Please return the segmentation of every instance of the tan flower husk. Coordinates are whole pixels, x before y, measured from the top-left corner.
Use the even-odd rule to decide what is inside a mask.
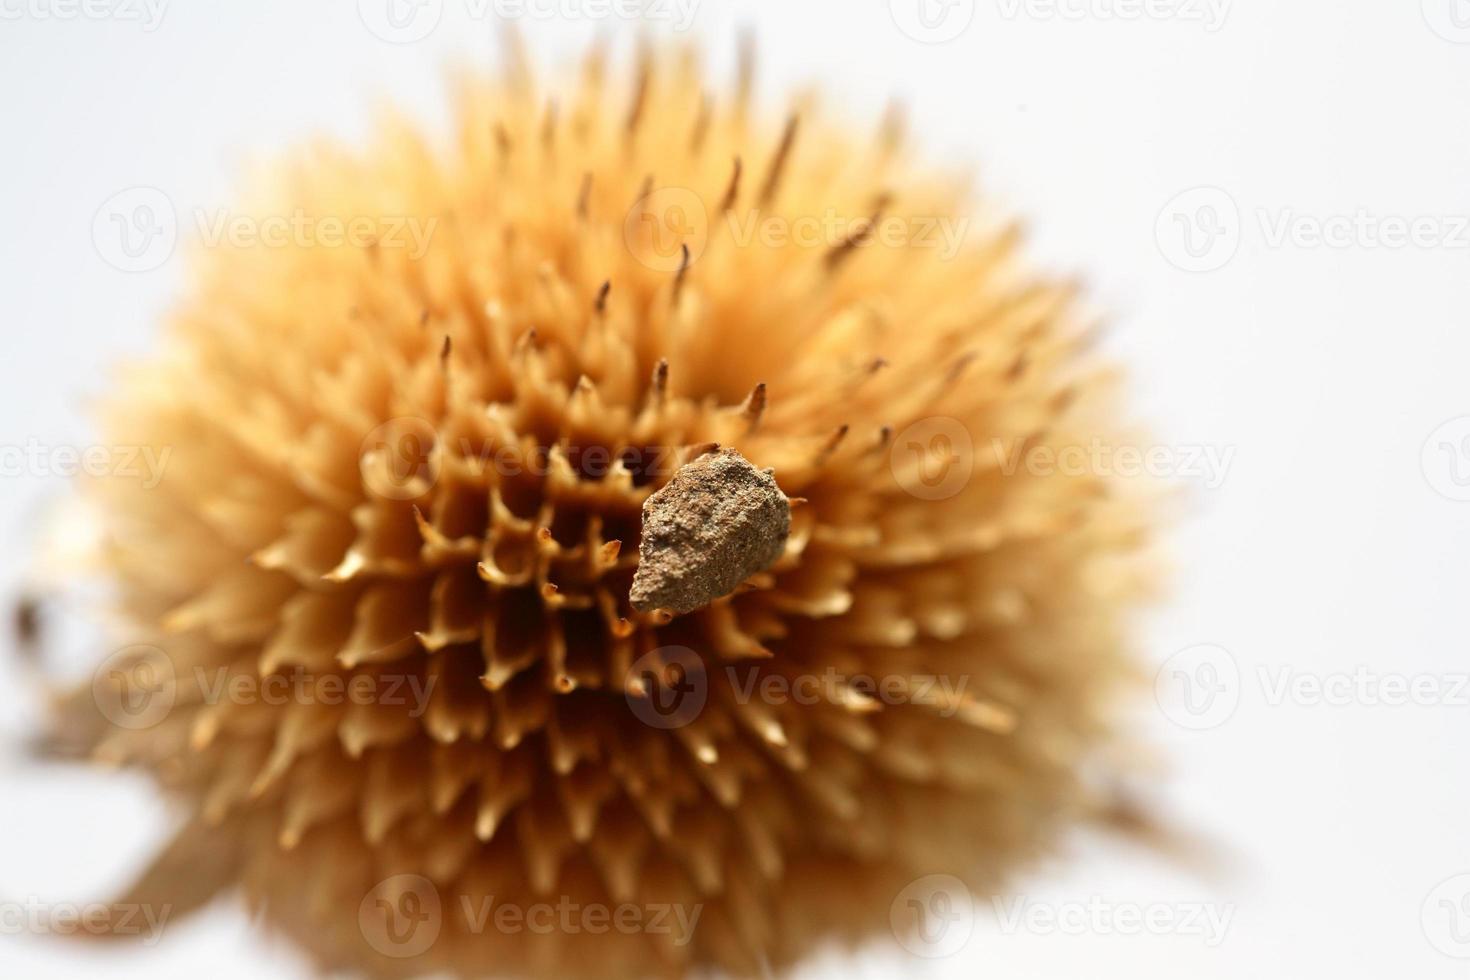
[[[888,931],[891,902],[915,877],[946,872],[986,895],[1099,809],[1084,770],[1109,738],[1115,701],[1131,675],[1123,627],[1139,588],[1140,506],[1105,475],[1007,472],[997,447],[1070,447],[1116,431],[1110,379],[1090,360],[1070,289],[1035,277],[1017,260],[1015,228],[971,226],[959,254],[851,237],[819,244],[737,241],[750,216],[973,216],[976,207],[958,182],[911,166],[891,121],[871,137],[826,124],[808,100],[786,120],[762,118],[743,79],[734,97],[710,93],[692,51],[650,54],[620,83],[595,51],[576,82],[543,89],[517,60],[503,78],[464,78],[447,148],[398,119],[363,153],[320,145],[289,170],[259,213],[408,216],[437,222],[425,255],[387,246],[210,248],[158,358],[129,377],[107,414],[110,441],[172,448],[159,486],[117,476],[96,488],[109,528],[107,563],[138,641],[164,649],[178,677],[177,703],[160,724],[138,732],[103,723],[83,697],[62,718],[101,758],[148,768],[186,807],[185,829],[130,897],[193,907],[232,887],[326,967],[376,972],[608,977],[785,968],[827,941],[856,942]],[[735,594],[678,618],[629,607],[642,504],[670,468],[578,472],[586,447],[692,455],[713,444],[737,448],[796,502],[784,555]],[[457,897],[494,895],[497,902],[682,903],[703,909],[694,936],[474,933]],[[199,677],[272,675],[300,667],[314,675],[434,678],[427,706],[208,703]],[[777,676],[963,677],[965,697],[955,704],[887,704],[840,692],[818,704],[740,702],[726,668]],[[364,939],[358,907],[377,883],[397,873],[428,877],[445,899],[440,938],[417,958],[381,957]],[[673,643],[695,650],[708,668],[708,705],[688,726],[661,731],[632,711],[635,660]],[[926,448],[894,445],[895,436],[931,418],[957,420],[973,439],[973,472],[957,493],[937,501],[907,491]],[[690,257],[647,235],[692,198],[707,215],[679,213]],[[406,479],[390,449],[406,432],[433,448]],[[533,459],[546,454],[545,475],[506,476],[486,460]]]

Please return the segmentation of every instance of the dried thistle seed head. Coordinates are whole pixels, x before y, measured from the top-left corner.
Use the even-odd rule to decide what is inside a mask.
[[[186,811],[179,835],[121,902],[173,903],[177,915],[231,889],[330,971],[558,977],[751,976],[792,965],[823,943],[890,935],[894,903],[917,878],[944,873],[988,894],[1099,806],[1081,775],[1101,767],[1113,698],[1130,674],[1121,615],[1139,586],[1131,556],[1145,529],[1130,495],[1105,474],[999,465],[997,445],[1060,455],[1113,433],[1110,401],[1064,289],[1023,274],[1011,230],[966,225],[972,206],[952,184],[911,168],[893,144],[780,112],[766,116],[740,94],[715,95],[688,51],[649,57],[620,85],[596,52],[571,92],[542,93],[523,63],[505,80],[466,80],[447,147],[394,122],[370,151],[313,152],[275,193],[270,213],[392,217],[374,248],[230,245],[208,250],[160,356],[122,386],[105,419],[113,444],[170,448],[161,478],[115,471],[94,488],[111,538],[104,557],[133,630],[118,640],[127,702],[162,688],[168,699],[103,716],[84,690],[55,726],[107,759],[150,772]],[[699,909],[691,936],[646,930],[504,932],[481,915],[490,895],[497,905]],[[648,676],[699,689],[697,707],[653,724]],[[887,221],[914,215],[913,236],[854,236],[881,203]],[[953,252],[933,248],[933,215],[970,229]],[[725,446],[672,478],[660,463]],[[704,568],[690,542],[739,554]],[[278,679],[303,697],[250,696]],[[788,510],[763,469],[802,505]]]
[[[644,502],[638,568],[629,597],[633,608],[644,611],[662,608],[680,615],[698,609],[733,591],[743,581],[770,566],[782,554],[790,529],[790,505],[770,472],[760,471],[736,451],[728,448],[705,454],[680,468],[668,483]]]

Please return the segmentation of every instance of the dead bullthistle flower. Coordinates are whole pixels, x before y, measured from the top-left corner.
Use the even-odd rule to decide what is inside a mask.
[[[322,149],[289,175],[267,212],[375,222],[368,243],[240,243],[212,249],[157,361],[126,383],[107,416],[112,441],[173,448],[157,487],[118,474],[97,487],[110,536],[106,559],[135,634],[61,720],[101,758],[150,770],[186,808],[184,828],[125,900],[172,904],[176,917],[231,889],[327,967],[391,975],[679,976],[706,968],[743,976],[790,965],[823,941],[858,941],[888,930],[894,901],[915,878],[943,872],[985,893],[1104,806],[1082,775],[1107,739],[1111,702],[1129,672],[1120,619],[1136,590],[1137,511],[1108,477],[1014,464],[1112,431],[1107,383],[1088,367],[1068,290],[1027,276],[1011,229],[970,228],[958,186],[910,167],[891,121],[873,140],[823,125],[808,100],[773,128],[751,104],[748,70],[733,97],[706,92],[692,54],[645,55],[626,87],[609,81],[601,52],[587,59],[580,85],[548,99],[519,59],[503,81],[465,80],[448,148],[397,122],[369,153]],[[689,528],[662,486],[703,478],[705,513],[719,513],[717,467],[749,501],[749,534]],[[551,930],[509,928],[496,911],[562,904],[611,913]],[[684,912],[692,930],[617,927],[623,907]],[[708,544],[719,558],[682,588],[665,559]],[[963,240],[943,252],[931,231],[959,223]],[[698,693],[694,710],[660,713],[686,688]]]

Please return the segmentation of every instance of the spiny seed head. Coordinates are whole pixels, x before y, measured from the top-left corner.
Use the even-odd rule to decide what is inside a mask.
[[[106,555],[135,643],[93,687],[99,705],[145,672],[170,699],[147,718],[75,703],[62,722],[102,756],[152,771],[187,811],[184,830],[132,893],[186,910],[230,889],[330,969],[609,977],[783,968],[823,942],[883,934],[908,883],[940,872],[987,891],[1097,807],[1081,775],[1107,731],[1108,706],[1126,672],[1119,608],[1137,585],[1128,556],[1140,538],[1133,507],[1103,475],[1012,466],[1011,451],[1076,446],[1111,427],[1106,387],[1086,366],[1067,291],[1025,274],[1011,230],[981,228],[956,183],[907,165],[888,125],[875,138],[828,126],[809,108],[775,120],[707,88],[689,52],[644,57],[630,83],[610,83],[599,52],[555,105],[520,63],[507,80],[465,79],[447,142],[393,121],[368,152],[320,148],[271,187],[269,210],[379,222],[370,247],[244,244],[210,249],[156,359],[121,387],[106,418],[113,441],[172,448],[157,487],[118,473],[95,488],[110,532]],[[504,930],[482,913],[494,904],[697,909],[693,930]],[[932,232],[943,223],[965,231],[951,251]],[[288,698],[264,696],[270,679],[290,679]],[[433,937],[398,943],[420,921]]]

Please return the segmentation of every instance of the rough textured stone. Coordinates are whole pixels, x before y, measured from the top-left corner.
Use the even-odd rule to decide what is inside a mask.
[[[735,450],[724,449],[702,455],[679,469],[668,484],[650,496],[643,505],[640,558],[630,597],[633,607],[643,611],[660,608],[686,614],[732,592],[746,578],[769,567],[781,554],[790,530],[790,504],[770,473],[757,469]]]

